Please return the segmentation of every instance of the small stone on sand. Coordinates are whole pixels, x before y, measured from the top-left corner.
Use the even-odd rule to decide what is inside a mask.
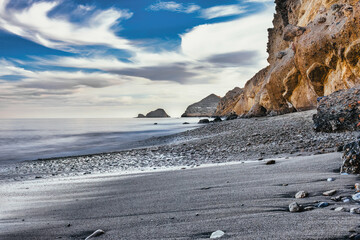
[[[219,230],[218,230],[214,232],[213,232],[210,237],[210,239],[214,239],[223,237],[225,234],[223,231]]]
[[[321,202],[316,206],[319,208],[323,208],[329,206],[329,203],[325,202]]]
[[[105,233],[103,230],[99,229],[97,230],[87,237],[84,239],[86,240],[96,237],[97,237]]]
[[[294,202],[290,204],[289,207],[289,211],[292,212],[300,212],[301,210],[301,206],[296,202]]]
[[[331,190],[324,192],[323,193],[324,196],[330,196],[334,195],[337,191],[333,189],[334,190]]]
[[[295,198],[299,199],[300,198],[304,198],[308,196],[308,192],[304,191],[300,191],[296,193]]]
[[[270,160],[266,162],[266,165],[271,165],[276,163],[276,161],[274,160]]]

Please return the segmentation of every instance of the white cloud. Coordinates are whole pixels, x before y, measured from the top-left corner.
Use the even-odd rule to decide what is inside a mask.
[[[49,17],[49,12],[58,6],[59,2],[36,2],[27,8],[19,10],[6,8],[10,0],[0,0],[0,29],[10,32],[50,48],[65,50],[71,50],[72,46],[85,45],[105,45],[121,49],[132,49],[133,47],[129,41],[123,38],[117,37],[111,28],[121,19],[127,19],[131,17],[132,13],[126,10],[111,9],[94,12],[85,22],[79,23],[73,23],[68,20],[66,16]],[[85,11],[91,8],[84,6]]]
[[[158,11],[163,10],[177,12],[188,13],[192,13],[200,9],[200,8],[198,5],[194,4],[190,4],[186,5],[172,1],[165,2],[161,1],[158,2],[149,6],[147,9],[153,11]]]
[[[201,12],[201,17],[205,18],[206,19],[212,19],[220,17],[230,16],[237,15],[244,13],[246,11],[240,6],[235,4],[233,5],[227,5],[215,6],[210,8],[204,9]]]

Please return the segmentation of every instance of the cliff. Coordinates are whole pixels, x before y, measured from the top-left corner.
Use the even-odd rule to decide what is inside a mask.
[[[276,11],[273,22],[274,27],[268,30],[268,45],[267,49],[269,66],[263,69],[247,82],[243,89],[235,94],[228,93],[231,97],[224,96],[217,108],[216,115],[226,115],[233,112],[239,115],[244,114],[248,116],[275,115],[315,108],[318,97],[330,94],[337,90],[350,88],[360,83],[360,64],[359,60],[360,54],[360,2],[351,0],[347,1],[321,0],[276,0]]]
[[[165,111],[164,109],[159,109],[161,108],[157,109],[146,114],[146,116],[145,116],[142,114],[138,114],[138,117],[136,118],[165,118],[170,117]]]
[[[220,97],[214,94],[211,94],[205,98],[200,101],[193,104],[187,107],[186,111],[182,115],[181,117],[209,117],[213,116],[216,110],[220,100]]]

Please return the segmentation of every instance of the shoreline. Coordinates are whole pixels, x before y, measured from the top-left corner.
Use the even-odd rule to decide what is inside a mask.
[[[356,136],[356,132],[330,133],[315,133],[312,128],[312,118],[313,110],[271,117],[248,119],[240,119],[205,125],[194,129],[175,134],[152,138],[136,142],[126,150],[96,154],[27,161],[9,166],[0,173],[0,182],[9,179],[22,180],[38,178],[49,178],[59,176],[70,176],[99,173],[114,172],[123,172],[135,170],[146,170],[156,168],[167,168],[184,166],[188,168],[193,168],[205,164],[247,161],[251,159],[256,160],[271,158],[281,158],[322,154],[336,151],[337,147],[353,140]]]

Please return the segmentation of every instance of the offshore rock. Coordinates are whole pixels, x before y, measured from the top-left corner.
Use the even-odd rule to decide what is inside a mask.
[[[157,109],[146,114],[146,118],[166,118],[170,117],[165,111],[164,109],[159,109],[161,108]]]
[[[276,6],[276,13],[273,20],[273,28],[268,30],[268,66],[260,71],[246,83],[244,87],[228,93],[231,97],[224,97],[217,108],[216,115],[225,116],[232,112],[238,115],[248,114],[248,117],[257,116],[256,111],[261,114],[283,114],[296,111],[300,111],[317,108],[317,97],[325,96],[342,89],[348,89],[360,84],[360,30],[360,20],[360,5],[357,0],[322,1],[318,0],[275,0]]]
[[[218,96],[214,94],[210,94],[210,95],[200,101],[193,104],[187,107],[186,111],[182,115],[181,117],[210,117],[214,116],[216,110],[221,98]]]
[[[360,87],[356,87],[346,90],[340,90],[320,99],[317,109],[317,114],[313,115],[314,127],[315,131],[332,132],[336,132],[348,130],[353,131],[358,129],[359,118],[360,110]]]

